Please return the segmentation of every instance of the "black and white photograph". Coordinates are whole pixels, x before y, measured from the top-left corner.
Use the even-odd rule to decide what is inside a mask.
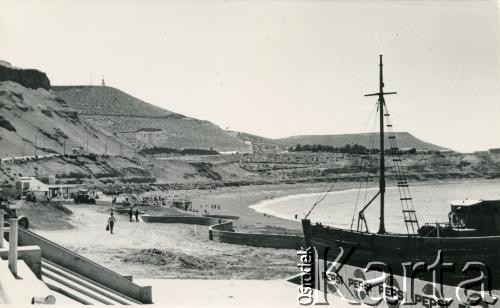
[[[335,307],[500,308],[500,2],[492,0],[289,0],[0,0],[0,307],[108,305],[151,305],[159,307]]]

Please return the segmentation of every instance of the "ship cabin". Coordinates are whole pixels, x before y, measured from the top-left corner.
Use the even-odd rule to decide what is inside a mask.
[[[449,222],[452,227],[459,230],[466,229],[476,230],[478,235],[483,236],[500,235],[500,200],[460,200],[451,202],[451,210],[449,214]]]
[[[448,215],[448,222],[435,224],[429,223],[421,227],[417,232],[424,237],[464,237],[493,236],[500,235],[500,200],[466,200],[451,201],[451,210]]]

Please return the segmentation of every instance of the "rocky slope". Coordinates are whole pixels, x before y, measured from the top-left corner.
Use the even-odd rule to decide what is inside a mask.
[[[178,184],[189,183],[205,183],[242,181],[254,178],[252,173],[239,167],[233,162],[220,156],[209,158],[205,161],[159,160],[152,160],[140,157],[85,155],[70,155],[38,158],[38,160],[32,159],[21,161],[5,161],[0,164],[0,186],[12,186],[17,176],[53,175],[58,183],[76,183],[94,187],[102,187],[106,185],[122,185],[148,187],[151,183],[163,184],[174,183]]]
[[[103,132],[109,132],[119,139],[137,149],[159,147],[178,149],[188,148],[209,149],[214,149],[218,151],[249,151],[250,147],[237,137],[232,135],[210,122],[191,118],[154,106],[114,88],[106,86],[53,86],[54,93],[63,98],[69,105],[77,110],[82,120]]]
[[[307,181],[325,181],[331,178],[335,178],[347,181],[358,181],[362,171],[371,180],[376,180],[378,176],[378,169],[379,159],[378,155],[365,156],[341,153],[313,152],[289,152],[277,154],[265,153],[239,155],[239,166],[246,170],[256,173],[263,179],[270,179],[294,182]],[[469,154],[455,153],[444,153],[406,154],[398,156],[408,178],[412,180],[477,178],[500,178],[500,156],[486,152]],[[395,173],[394,156],[388,155],[386,159],[386,175],[389,182],[395,181]]]
[[[132,154],[133,150],[126,145],[119,142],[111,135],[106,135],[81,121],[76,111],[67,105],[64,100],[43,88],[31,89],[11,81],[0,82],[0,144],[0,156],[5,157],[11,157],[57,153],[69,153],[74,149],[83,152],[89,152],[97,154],[116,154],[125,153]]]

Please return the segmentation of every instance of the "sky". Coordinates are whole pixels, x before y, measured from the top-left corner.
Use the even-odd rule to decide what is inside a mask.
[[[365,119],[374,110],[375,99],[362,96],[378,90],[378,54],[384,54],[385,90],[399,93],[386,99],[395,131],[407,131],[428,142],[465,152],[500,147],[499,34],[498,3],[494,1],[184,1],[135,0],[44,1],[0,1],[0,59],[22,68],[35,68],[46,72],[53,85],[99,84],[103,75],[107,84],[157,106],[192,117],[211,121],[223,128],[274,138],[305,134],[333,134],[368,132],[373,128]]]

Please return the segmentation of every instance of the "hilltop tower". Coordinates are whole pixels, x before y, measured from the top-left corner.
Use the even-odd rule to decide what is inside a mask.
[[[104,75],[101,82],[101,86],[105,87],[105,84]]]

